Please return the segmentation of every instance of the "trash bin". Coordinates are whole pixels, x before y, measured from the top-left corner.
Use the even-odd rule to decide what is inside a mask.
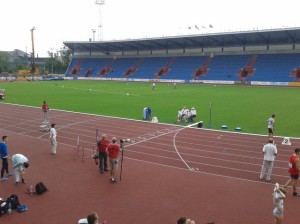
[[[148,107],[144,107],[146,108],[143,108],[143,120],[148,120],[149,118],[149,114]]]

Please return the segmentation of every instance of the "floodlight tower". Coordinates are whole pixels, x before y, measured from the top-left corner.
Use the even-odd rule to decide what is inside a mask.
[[[31,35],[32,47],[31,62],[31,73],[35,74],[36,68],[35,61],[35,57],[34,42],[34,30],[36,30],[36,28],[34,27],[29,31],[31,31]]]
[[[101,9],[104,4],[105,4],[105,0],[95,0],[95,4],[99,6],[99,17],[98,32],[98,41],[103,40],[102,25],[102,16]]]
[[[96,30],[94,29],[92,29],[93,35],[93,41],[95,41],[95,34]]]

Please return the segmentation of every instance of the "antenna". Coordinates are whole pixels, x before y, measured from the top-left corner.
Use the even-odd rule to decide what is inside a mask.
[[[105,3],[105,1],[103,0],[95,0],[95,4],[99,6],[99,17],[98,32],[98,41],[99,41],[103,40],[102,23],[102,17],[101,8]]]

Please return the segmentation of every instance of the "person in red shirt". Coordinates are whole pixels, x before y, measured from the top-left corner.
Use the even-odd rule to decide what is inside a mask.
[[[99,161],[99,165],[100,173],[103,174],[103,171],[110,171],[107,168],[107,155],[106,151],[107,147],[108,146],[110,142],[107,139],[105,134],[102,134],[101,139],[98,143],[98,149]]]
[[[48,120],[48,112],[49,108],[47,103],[45,102],[47,101],[43,101],[42,110],[43,110],[44,118],[44,122],[47,122]]]
[[[116,139],[114,136],[112,139],[112,143],[108,145],[107,150],[109,158],[110,166],[110,179],[112,183],[118,182],[117,181],[115,177],[115,174],[118,168],[119,157],[119,153],[121,150],[121,149],[120,145],[116,143]]]
[[[300,163],[299,158],[300,148],[296,148],[295,151],[295,153],[291,155],[289,162],[289,172],[291,177],[292,178],[288,180],[284,186],[285,188],[290,185],[292,185],[293,189],[293,196],[299,196],[299,194],[297,192],[297,183],[299,178],[300,168]]]

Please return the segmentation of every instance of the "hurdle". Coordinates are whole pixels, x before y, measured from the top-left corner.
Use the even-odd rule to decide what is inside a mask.
[[[95,146],[92,146],[92,150],[91,151],[89,147],[77,145],[74,149],[74,160],[80,160],[84,162],[87,159],[95,159],[93,158],[95,154]],[[87,151],[90,152],[92,153],[87,153]]]

